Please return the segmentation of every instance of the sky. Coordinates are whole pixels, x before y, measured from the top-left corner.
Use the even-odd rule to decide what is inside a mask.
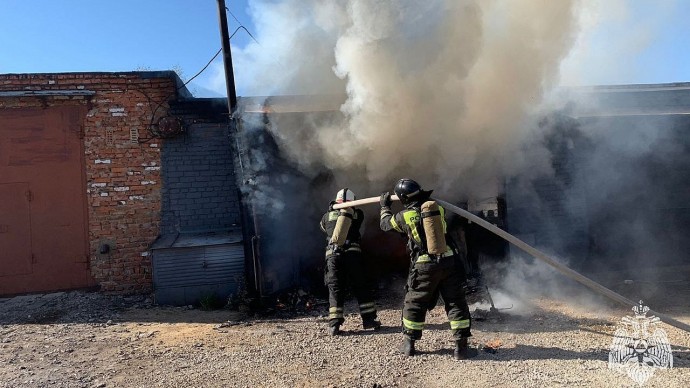
[[[216,0],[0,0],[0,73],[32,73],[155,70],[177,69],[186,80],[202,69],[221,46]],[[561,83],[565,85],[690,82],[690,24],[686,21],[690,12],[690,1],[678,0],[588,0],[583,2],[582,25],[578,41],[562,66]],[[207,70],[189,84],[189,89],[198,97],[224,96],[225,88],[222,79],[222,59],[219,55]],[[256,38],[272,39],[257,31],[250,8],[251,0],[225,0],[232,14],[227,14],[230,33],[243,24]],[[241,52],[253,39],[241,29],[231,40],[233,50]],[[235,69],[238,95],[243,95],[253,80],[244,78],[242,69]]]

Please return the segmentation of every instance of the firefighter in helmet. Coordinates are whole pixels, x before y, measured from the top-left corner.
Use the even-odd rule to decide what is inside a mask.
[[[455,359],[467,359],[477,354],[476,349],[467,347],[471,324],[469,308],[465,298],[463,287],[464,276],[459,255],[446,232],[445,210],[434,201],[430,199],[431,191],[424,191],[416,181],[409,179],[400,179],[393,190],[404,206],[404,210],[394,214],[390,208],[392,202],[390,192],[384,192],[380,197],[380,226],[383,231],[395,231],[407,236],[411,261],[404,302],[402,321],[404,339],[401,349],[404,354],[412,357],[415,353],[415,341],[421,339],[426,313],[436,305],[439,293],[442,296],[456,346],[454,353]]]
[[[338,191],[335,199],[329,207],[329,211],[324,214],[320,223],[321,228],[327,235],[325,283],[329,291],[329,334],[334,335],[340,334],[340,327],[344,321],[344,302],[346,294],[349,288],[358,301],[364,329],[371,329],[378,330],[382,324],[377,320],[377,313],[372,293],[372,289],[367,278],[367,271],[364,270],[360,244],[361,237],[360,230],[365,215],[361,209],[350,207],[337,210],[332,209],[332,205],[355,200],[355,194],[350,190],[346,188]]]

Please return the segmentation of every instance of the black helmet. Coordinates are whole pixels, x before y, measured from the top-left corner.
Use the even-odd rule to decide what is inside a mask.
[[[426,191],[422,190],[420,185],[415,181],[411,179],[403,178],[398,181],[394,188],[394,192],[399,198],[403,205],[407,205],[418,200],[422,199],[426,200],[432,191]]]

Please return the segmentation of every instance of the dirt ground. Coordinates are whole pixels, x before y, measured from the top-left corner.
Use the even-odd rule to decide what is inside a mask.
[[[564,299],[550,295],[534,296],[500,315],[473,321],[472,345],[479,347],[479,356],[466,362],[452,359],[452,342],[442,306],[435,308],[427,318],[427,329],[418,344],[419,355],[409,358],[399,354],[402,290],[395,282],[378,294],[379,314],[384,327],[379,332],[363,331],[357,314],[348,314],[343,336],[329,337],[326,331],[326,305],[320,303],[314,310],[300,313],[280,312],[263,316],[252,316],[227,310],[203,311],[197,308],[155,307],[147,297],[114,297],[93,293],[69,292],[0,299],[0,387],[322,387],[413,387],[563,387],[568,386],[609,387],[636,386],[630,378],[607,368],[608,355],[613,333],[622,317],[631,313],[628,309],[597,302]],[[690,387],[690,333],[663,324],[672,346],[675,364],[672,369],[658,370],[645,386],[652,387]],[[664,305],[665,311],[690,324],[690,298],[681,294],[674,305]],[[346,306],[346,312],[356,311],[352,300]]]

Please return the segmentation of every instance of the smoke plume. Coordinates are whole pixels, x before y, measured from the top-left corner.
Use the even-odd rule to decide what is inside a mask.
[[[480,196],[494,177],[507,175],[532,165],[543,156],[538,149],[527,151],[524,145],[535,127],[533,120],[546,93],[559,82],[559,65],[574,43],[578,30],[578,1],[502,1],[438,0],[423,2],[409,0],[385,2],[362,0],[326,2],[314,0],[291,0],[250,1],[250,12],[255,22],[258,42],[235,52],[235,64],[239,78],[251,81],[246,89],[249,95],[318,94],[344,95],[341,113],[326,120],[272,120],[271,128],[282,149],[307,172],[322,166],[355,180],[389,184],[401,175],[414,177],[437,189]]]
[[[686,246],[680,236],[668,232],[670,227],[687,223],[664,208],[674,197],[654,190],[658,170],[671,166],[686,149],[668,151],[670,132],[676,131],[667,123],[562,122],[554,118],[538,121],[564,102],[550,100],[557,84],[612,83],[627,80],[621,65],[649,46],[660,19],[658,13],[641,24],[630,21],[628,2],[619,0],[597,4],[568,0],[474,1],[470,0],[388,1],[253,0],[249,2],[258,42],[233,51],[236,73],[245,94],[253,96],[298,95],[343,96],[334,113],[280,114],[243,118],[254,142],[247,150],[254,182],[245,188],[258,210],[276,216],[262,237],[268,248],[262,253],[302,259],[305,251],[318,251],[321,243],[295,244],[309,236],[320,236],[315,222],[311,230],[294,230],[293,220],[304,216],[304,209],[312,209],[315,220],[338,188],[349,187],[361,197],[381,192],[402,176],[414,178],[443,197],[454,201],[497,196],[502,178],[520,176],[508,191],[509,222],[520,238],[575,265],[593,267],[594,257],[605,267],[625,261],[631,269],[662,255],[673,261],[678,255],[671,247]],[[503,282],[508,293],[530,295],[562,290],[562,278],[554,280],[544,264],[509,263],[514,270]],[[291,276],[284,260],[274,263],[276,275]],[[598,109],[589,95],[577,101],[581,109]],[[597,30],[604,24],[614,26],[608,37]],[[670,235],[662,244],[655,236]],[[268,127],[271,137],[261,134]],[[284,250],[294,246],[294,254]],[[614,40],[625,35],[625,42]]]

